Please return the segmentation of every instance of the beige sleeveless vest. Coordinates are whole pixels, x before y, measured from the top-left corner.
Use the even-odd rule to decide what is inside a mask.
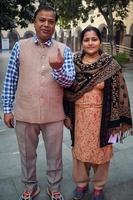
[[[36,45],[31,37],[30,39],[20,40],[20,61],[19,74],[19,78],[16,95],[15,110],[15,119],[20,121],[32,123],[46,123],[59,121],[64,119],[63,100],[63,89],[52,77],[51,72],[52,70],[49,64],[49,56],[55,56],[58,48],[60,48],[63,56],[65,45],[61,43],[54,40],[51,46],[44,48],[37,44]]]

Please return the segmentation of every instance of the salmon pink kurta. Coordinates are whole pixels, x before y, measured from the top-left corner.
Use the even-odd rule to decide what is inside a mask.
[[[100,126],[101,122],[102,110],[103,94],[104,82],[97,84],[94,89],[84,94],[81,98],[77,100],[75,104],[76,106],[76,112],[75,117],[76,115],[75,124],[75,144],[73,148],[73,156],[77,159],[82,161],[83,162],[87,162],[95,164],[101,164],[105,163],[111,159],[113,155],[113,150],[112,145],[108,145],[102,148],[101,149],[99,145],[100,143]]]

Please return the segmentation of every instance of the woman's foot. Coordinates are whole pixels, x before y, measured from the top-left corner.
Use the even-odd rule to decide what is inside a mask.
[[[83,198],[88,191],[88,185],[83,187],[78,186],[76,187],[73,193],[73,195],[72,199],[75,200],[79,200]]]
[[[91,200],[104,200],[103,191],[102,189],[94,189],[93,191]]]

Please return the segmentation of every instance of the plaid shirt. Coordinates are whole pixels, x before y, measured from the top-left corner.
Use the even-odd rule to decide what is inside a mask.
[[[7,70],[5,79],[4,84],[2,95],[3,107],[4,113],[8,113],[12,112],[14,99],[15,99],[15,95],[17,87],[17,85],[19,77],[19,67],[20,63],[19,62],[20,46],[19,42],[16,42],[12,50]],[[57,70],[55,69],[52,70],[52,76],[61,86],[66,87],[70,87],[73,82],[75,78],[75,71],[74,66],[72,53],[69,47],[65,47],[64,54],[64,63],[62,67]],[[49,47],[52,43],[52,39],[51,39],[46,42],[45,41],[45,45]],[[35,43],[39,43],[38,42],[37,36],[34,36],[33,39]]]

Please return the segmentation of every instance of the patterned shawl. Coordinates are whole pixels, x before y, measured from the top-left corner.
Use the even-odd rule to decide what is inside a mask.
[[[74,131],[75,113],[75,109],[74,102],[78,99],[85,93],[89,91],[97,84],[104,81],[105,84],[103,101],[102,116],[100,134],[100,147],[107,146],[109,138],[111,134],[118,134],[118,140],[122,141],[127,134],[132,134],[132,120],[129,100],[127,88],[124,78],[121,71],[121,67],[113,57],[107,54],[103,53],[100,57],[98,61],[92,64],[83,64],[82,61],[83,54],[84,53],[80,52],[74,55],[74,60],[76,71],[76,78],[74,84],[69,89],[65,89],[64,98],[64,107],[66,115],[70,117],[72,121],[73,127],[71,131],[72,143],[74,146]]]

